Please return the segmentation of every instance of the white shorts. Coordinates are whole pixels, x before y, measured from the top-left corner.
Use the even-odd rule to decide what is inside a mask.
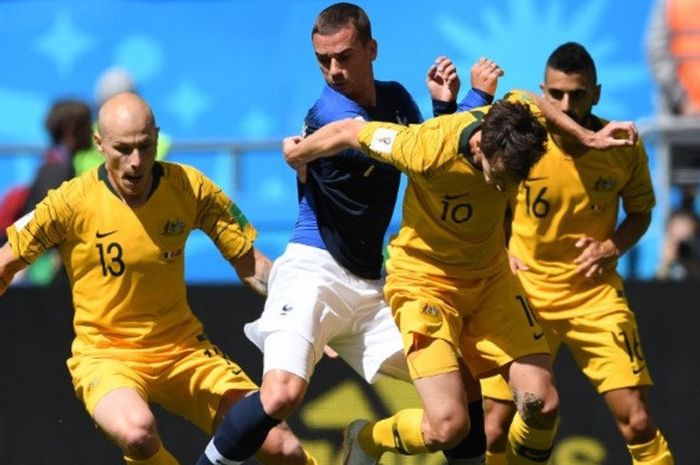
[[[288,245],[283,255],[274,262],[270,276],[267,299],[261,318],[244,326],[245,335],[261,349],[266,351],[264,371],[280,369],[302,376],[308,382],[315,366],[323,355],[324,345],[330,346],[361,376],[370,383],[375,381],[380,372],[395,378],[411,381],[403,353],[403,343],[383,293],[384,280],[370,280],[357,277],[336,263],[327,251],[313,247],[293,243]],[[301,336],[300,343],[306,341],[312,346],[313,357],[285,357],[285,353],[306,351],[308,347],[286,347],[275,348],[265,344],[265,337],[274,332],[290,332]],[[290,363],[303,364],[308,366],[283,366]]]

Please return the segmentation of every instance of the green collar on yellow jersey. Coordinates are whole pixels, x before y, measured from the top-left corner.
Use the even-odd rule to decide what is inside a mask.
[[[152,173],[153,179],[151,188],[147,198],[150,198],[157,188],[164,173],[164,169],[161,163],[155,162],[152,169]],[[122,198],[112,185],[109,180],[107,171],[104,162],[98,167],[98,178],[105,183],[105,184],[112,193],[119,198]]]

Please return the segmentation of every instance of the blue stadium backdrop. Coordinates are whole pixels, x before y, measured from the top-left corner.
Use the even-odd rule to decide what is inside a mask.
[[[133,73],[141,92],[153,103],[160,126],[175,142],[279,140],[283,136],[298,133],[303,116],[323,86],[310,44],[310,28],[316,14],[331,2],[291,0],[185,1],[55,1],[2,1],[0,9],[0,147],[20,144],[38,146],[48,143],[42,127],[43,116],[54,99],[69,96],[92,100],[95,79],[107,68],[118,64]],[[470,64],[482,55],[496,59],[506,71],[498,95],[511,88],[538,89],[546,56],[556,45],[571,39],[588,46],[598,64],[604,97],[596,111],[613,119],[640,119],[654,113],[654,88],[645,59],[643,42],[652,0],[628,2],[557,0],[498,0],[490,2],[446,0],[438,8],[425,1],[359,1],[373,20],[374,33],[380,44],[375,77],[402,81],[413,94],[426,115],[431,109],[423,82],[426,68],[439,53],[453,57],[466,80]],[[261,233],[258,245],[274,258],[281,253],[296,216],[295,178],[276,150],[243,153],[237,160],[224,150],[192,153],[172,153],[171,159],[199,166],[233,196]],[[189,282],[231,282],[236,277],[203,235],[196,235],[187,248]],[[30,181],[39,160],[39,153],[0,153],[0,197],[13,185]],[[651,277],[656,266],[662,229],[659,216],[637,250],[633,268],[623,261],[622,270],[630,277]]]

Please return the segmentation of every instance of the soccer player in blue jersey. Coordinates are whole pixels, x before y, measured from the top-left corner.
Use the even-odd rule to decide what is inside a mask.
[[[349,149],[338,156],[310,163],[298,183],[299,215],[286,251],[275,263],[271,272],[268,298],[261,318],[246,327],[246,334],[264,351],[264,370],[260,401],[265,414],[278,422],[287,418],[302,402],[315,366],[323,355],[325,346],[330,346],[370,384],[381,374],[410,382],[402,340],[384,297],[382,269],[384,236],[392,215],[399,187],[400,171]],[[316,20],[311,34],[314,49],[326,86],[304,120],[304,136],[330,122],[347,118],[396,122],[402,124],[419,123],[423,119],[410,94],[398,82],[375,81],[372,64],[377,55],[377,42],[372,38],[369,18],[360,7],[348,3],[337,3],[323,10]],[[238,425],[246,421],[247,412],[232,408],[198,464],[237,463],[245,458],[242,454],[244,433]],[[454,67],[448,59],[442,57],[428,70],[427,83],[434,99],[447,100],[435,104],[437,111],[454,106],[459,85]],[[476,433],[445,454],[450,464],[478,464],[485,449],[480,405],[469,409],[477,415],[472,420]],[[480,89],[470,91],[471,107],[490,103],[501,70],[495,63],[482,58],[472,69],[472,84]]]

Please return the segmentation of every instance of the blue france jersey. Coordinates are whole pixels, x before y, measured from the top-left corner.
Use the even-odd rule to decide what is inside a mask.
[[[316,160],[308,164],[307,183],[298,185],[300,209],[298,218],[290,241],[326,249],[338,263],[357,276],[369,279],[377,279],[381,276],[383,240],[396,202],[400,180],[400,172],[394,167],[374,160],[355,150],[345,150],[337,156]],[[365,108],[326,85],[320,97],[309,111],[304,122],[304,136],[308,135],[329,122],[350,118],[360,118],[367,121],[377,120],[404,124],[419,123],[422,119],[419,109],[406,89],[397,82],[375,81],[377,100],[375,108]]]

